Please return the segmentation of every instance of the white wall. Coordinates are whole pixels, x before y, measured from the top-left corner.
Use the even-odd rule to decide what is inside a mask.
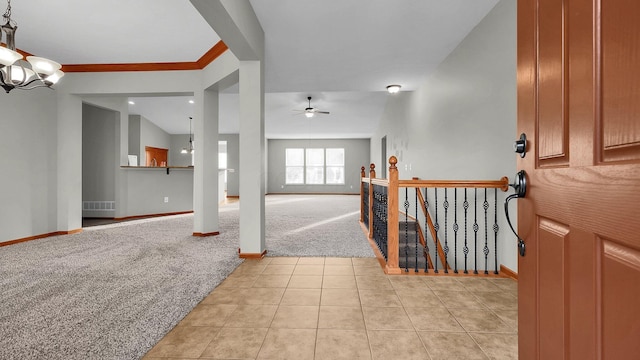
[[[168,162],[169,166],[192,166],[192,154],[182,154],[181,151],[183,148],[187,148],[189,143],[189,134],[171,134],[170,137],[170,142]]]
[[[168,213],[189,211],[193,211],[193,169],[170,169],[168,175],[165,168],[126,168],[119,170],[126,173],[128,187],[127,200],[128,204],[126,216],[130,216]],[[164,202],[164,197],[169,197],[168,202]]]
[[[14,90],[9,94],[0,94],[0,190],[0,242],[57,231],[57,129],[57,105],[55,92],[47,89],[37,89],[29,91]]]
[[[137,115],[140,119],[140,150],[139,165],[145,166],[146,162],[146,156],[145,149],[147,146],[152,147],[168,149],[170,152],[171,139],[169,134],[147,119],[141,116]],[[137,116],[135,115],[130,115],[130,118]]]
[[[414,92],[401,92],[395,95],[390,95],[380,127],[371,140],[371,158],[377,161],[381,156],[380,142],[383,136],[387,135],[387,156],[397,156],[400,179],[409,179],[414,176],[426,179],[499,179],[503,176],[513,177],[516,171],[516,156],[513,151],[513,141],[517,138],[516,129],[516,1],[502,0],[448,57],[431,77]],[[500,228],[499,262],[517,272],[516,242],[500,212],[498,224]],[[514,205],[512,219],[516,217]],[[376,163],[377,167],[388,166]]]

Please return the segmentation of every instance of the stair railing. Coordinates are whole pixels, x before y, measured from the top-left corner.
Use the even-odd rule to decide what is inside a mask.
[[[389,179],[375,179],[375,165],[371,163],[369,177],[365,177],[364,167],[361,168],[361,222],[368,231],[368,237],[375,246],[386,263],[385,270],[386,274],[398,274],[412,270],[416,273],[449,273],[452,269],[454,274],[467,274],[471,271],[479,275],[482,259],[478,260],[479,250],[484,256],[484,274],[489,275],[489,254],[493,255],[492,273],[498,275],[498,190],[507,191],[509,186],[507,176],[496,181],[456,180],[420,180],[416,178],[409,180],[398,180],[397,160],[393,155],[389,160]],[[402,199],[404,211],[401,217],[399,203]],[[409,236],[410,228],[418,232],[413,236]],[[409,195],[410,189],[414,189],[413,202]],[[409,227],[409,218],[416,223]],[[418,214],[418,208],[422,208],[422,214]],[[449,200],[453,196],[453,206]],[[424,223],[424,229],[420,226],[420,222]],[[464,230],[464,236],[458,236]],[[410,238],[414,239],[412,244]]]

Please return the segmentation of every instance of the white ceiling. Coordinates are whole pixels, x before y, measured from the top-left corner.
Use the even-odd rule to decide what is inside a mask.
[[[361,0],[250,0],[265,33],[266,48],[265,101],[265,132],[268,138],[344,138],[369,137],[375,130],[389,95],[383,92],[387,84],[402,84],[402,91],[415,90],[438,65],[496,4],[499,0],[421,0],[417,1]],[[99,1],[73,0],[13,0],[12,18],[19,24],[16,40],[17,48],[67,64],[90,64],[195,61],[215,44],[219,38],[188,0],[121,0]],[[136,104],[130,106],[130,113],[143,115],[170,133],[189,133],[188,117],[193,115],[187,97],[167,98],[140,97],[132,99]],[[220,95],[220,133],[238,132],[238,98],[233,87]],[[307,107],[307,96],[313,96],[312,106],[332,113],[308,119],[301,115],[293,116],[293,110]]]

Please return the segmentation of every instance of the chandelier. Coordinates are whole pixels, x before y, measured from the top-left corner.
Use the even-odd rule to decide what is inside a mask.
[[[0,86],[8,93],[15,88],[29,90],[39,87],[50,87],[58,81],[65,74],[60,70],[61,65],[58,63],[45,58],[33,56],[27,56],[25,61],[22,54],[16,52],[15,41],[15,33],[17,29],[17,23],[11,19],[11,0],[7,0],[7,9],[3,16],[5,24],[0,27],[0,42],[4,34],[6,47],[0,46]]]
[[[183,154],[193,154],[194,152],[193,142],[192,138],[191,125],[192,117],[189,117],[190,128],[189,133],[190,139],[189,137],[189,142],[188,147],[182,149],[181,152]]]

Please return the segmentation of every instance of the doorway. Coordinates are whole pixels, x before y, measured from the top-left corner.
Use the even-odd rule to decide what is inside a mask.
[[[387,160],[387,137],[386,135],[382,137],[381,142],[381,157],[380,170],[380,174],[381,178],[387,178],[387,168],[386,164]]]

